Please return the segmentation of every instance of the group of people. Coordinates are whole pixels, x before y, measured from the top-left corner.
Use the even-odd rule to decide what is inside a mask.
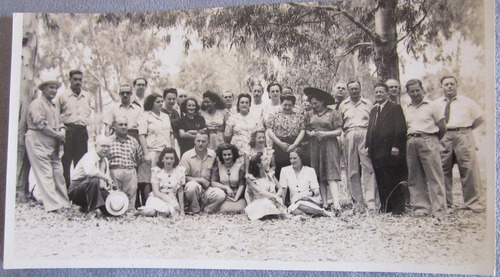
[[[148,216],[160,214],[176,217],[189,213],[246,213],[250,219],[297,214],[339,216],[343,208],[340,203],[341,161],[345,166],[348,192],[356,212],[389,212],[402,215],[408,205],[413,216],[443,216],[452,204],[452,169],[455,162],[459,167],[465,208],[481,213],[484,209],[484,199],[472,131],[483,122],[481,107],[471,99],[457,94],[458,82],[454,76],[445,76],[440,81],[444,96],[433,101],[426,97],[422,83],[414,78],[406,83],[406,98],[402,97],[399,81],[391,79],[374,85],[375,105],[362,95],[360,81],[338,82],[331,93],[312,87],[305,88],[302,94],[273,81],[266,86],[270,102],[263,101],[264,87],[258,80],[249,84],[249,92],[236,95],[229,91],[219,94],[208,90],[201,94],[201,100],[168,87],[161,93],[146,93],[148,82],[144,77],[119,87],[119,101],[106,108],[103,115],[104,131],[95,139],[95,147],[87,148],[89,137],[87,129],[92,113],[91,95],[82,89],[83,72],[75,69],[69,73],[70,88],[56,96],[61,83],[55,80],[45,80],[37,86],[43,94],[30,104],[28,111],[28,130],[26,134],[26,149],[46,211],[61,212],[72,203],[80,206],[82,212],[112,214],[113,205],[105,205],[106,198],[115,190],[123,191],[128,198],[127,213]]]

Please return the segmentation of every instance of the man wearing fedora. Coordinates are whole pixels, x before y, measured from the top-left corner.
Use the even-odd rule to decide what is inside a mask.
[[[108,194],[108,190],[115,187],[110,175],[108,157],[111,146],[111,142],[110,138],[103,136],[98,136],[95,145],[95,150],[91,150],[85,154],[76,166],[73,172],[72,181],[68,191],[68,195],[73,204],[81,206],[81,211],[90,214],[95,213],[96,209],[100,209],[103,214],[108,215],[105,208],[105,201]]]
[[[128,119],[124,116],[117,116],[113,122],[113,127],[115,131],[114,135],[110,137],[111,143],[110,141],[111,147],[108,159],[109,159],[110,175],[114,184],[128,196],[129,200],[128,210],[134,210],[138,186],[137,181],[137,166],[143,159],[143,150],[138,141],[128,134]]]
[[[66,140],[64,144],[64,154],[62,157],[62,161],[66,186],[69,187],[71,182],[70,173],[71,165],[76,166],[79,161],[87,151],[88,136],[87,127],[89,125],[92,111],[92,103],[91,97],[88,92],[82,90],[82,85],[83,73],[79,70],[71,70],[69,73],[70,88],[63,92],[57,99],[56,103],[60,107],[61,120],[64,124],[66,128]]]
[[[51,101],[55,98],[58,89],[62,85],[55,78],[51,78],[40,83],[38,87],[42,92],[41,96],[33,101],[29,106],[28,111],[27,122],[28,130],[25,137],[26,147],[27,152],[41,197],[45,210],[49,212],[60,212],[69,207],[69,200],[67,194],[67,189],[64,178],[61,160],[65,138],[65,127],[60,121],[60,114],[56,105]]]
[[[339,108],[343,120],[344,142],[344,152],[346,159],[346,172],[348,184],[348,188],[356,209],[362,211],[365,207],[373,211],[378,211],[380,207],[380,203],[374,171],[370,158],[365,147],[367,129],[372,107],[372,103],[361,95],[361,85],[359,81],[349,81],[347,85],[348,92],[350,97],[342,102]]]
[[[103,122],[105,125],[105,132],[106,136],[112,135],[113,131],[113,123],[118,116],[123,116],[127,118],[128,128],[128,134],[135,138],[138,142],[139,138],[138,131],[138,119],[140,115],[143,111],[142,107],[137,103],[132,101],[132,90],[129,84],[126,84],[121,85],[119,90],[120,102],[112,104],[108,110],[104,113],[103,118]]]

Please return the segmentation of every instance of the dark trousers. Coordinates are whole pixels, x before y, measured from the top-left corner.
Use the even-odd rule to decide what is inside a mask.
[[[289,153],[282,149],[282,148],[275,144],[273,144],[274,154],[276,166],[275,173],[276,178],[279,180],[280,176],[281,169],[286,166],[290,165]],[[278,137],[282,142],[290,144],[293,144],[296,138],[286,137]]]
[[[61,160],[63,167],[63,173],[67,188],[69,188],[71,181],[70,175],[71,163],[76,166],[78,162],[88,150],[87,146],[88,140],[88,134],[86,126],[71,124],[65,124],[66,128],[66,140],[64,146],[64,154]]]
[[[394,214],[403,214],[405,210],[405,203],[404,186],[398,184],[405,179],[406,173],[405,175],[406,168],[402,166],[386,166],[382,167],[374,167],[374,169],[381,205],[381,212],[391,212]]]
[[[76,205],[81,206],[85,212],[89,212],[95,210],[99,208],[103,214],[109,215],[108,214],[105,208],[105,200],[109,194],[108,191],[99,187],[100,183],[100,179],[96,177],[87,177],[87,178],[80,180],[73,181],[68,191],[68,195],[70,200]]]

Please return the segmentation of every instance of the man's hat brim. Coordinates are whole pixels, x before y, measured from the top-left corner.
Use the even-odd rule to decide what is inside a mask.
[[[315,98],[320,101],[324,102],[324,106],[335,104],[335,100],[332,95],[331,95],[327,92],[318,88],[310,87],[308,87],[304,89],[304,94],[309,98]]]
[[[57,87],[57,89],[61,87],[61,83],[57,81],[53,80],[47,80],[49,81],[45,81],[41,82],[38,86],[38,90],[39,88],[40,90],[44,87],[43,86],[50,84],[55,84]]]

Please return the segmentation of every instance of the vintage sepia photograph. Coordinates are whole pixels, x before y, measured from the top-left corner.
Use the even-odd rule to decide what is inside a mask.
[[[489,0],[358,0],[325,2],[304,2],[135,13],[26,13],[14,15],[4,255],[4,268],[194,268],[443,273],[493,275],[495,268],[495,161],[494,2]]]

